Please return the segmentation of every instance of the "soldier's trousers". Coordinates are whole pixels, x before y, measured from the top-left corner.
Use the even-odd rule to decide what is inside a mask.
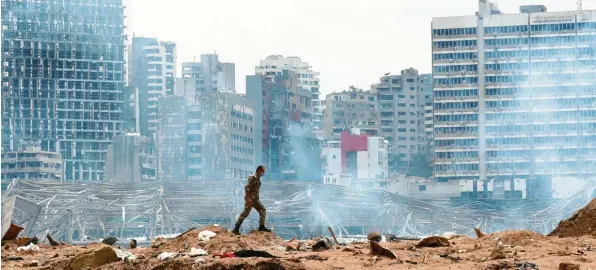
[[[249,216],[251,209],[254,208],[259,214],[260,219],[259,220],[259,225],[261,226],[265,226],[266,210],[262,204],[259,200],[255,200],[245,199],[245,204],[243,212],[240,215],[236,223],[237,226],[241,225],[245,218]]]

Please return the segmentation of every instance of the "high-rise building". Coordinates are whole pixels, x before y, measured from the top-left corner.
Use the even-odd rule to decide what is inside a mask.
[[[152,139],[141,135],[137,133],[127,133],[127,134],[114,137],[113,144],[108,147],[105,172],[107,181],[119,183],[136,183],[156,181],[156,156],[155,147]]]
[[[181,180],[193,181],[208,179],[244,179],[254,172],[257,165],[255,161],[257,150],[255,146],[255,137],[259,132],[255,127],[257,119],[254,115],[254,102],[242,96],[234,93],[213,92],[215,93],[201,93],[195,96],[189,95],[189,93],[162,98],[164,108],[159,109],[163,120],[159,130],[159,158],[164,181]]]
[[[119,134],[123,128],[122,96],[125,82],[124,17],[122,0],[66,1],[16,1],[2,0],[1,18],[2,24],[2,152],[17,151],[19,141],[39,141],[41,150],[51,152],[60,152],[64,161],[65,180],[91,181],[102,180],[107,147],[111,144],[112,136]]]
[[[349,90],[335,93],[327,94],[325,103],[327,107],[325,110],[325,116],[324,121],[325,139],[333,141],[339,141],[344,130],[349,130],[352,128],[357,128],[363,133],[373,136],[379,135],[380,116],[379,111],[378,94],[350,86]]]
[[[401,71],[400,75],[392,75],[388,74],[381,77],[380,82],[371,86],[371,92],[378,94],[379,111],[380,123],[378,135],[387,139],[390,145],[390,170],[393,172],[406,170],[414,154],[422,154],[429,142],[425,133],[425,112],[424,107],[427,100],[430,99],[429,94],[432,90],[432,84],[431,75],[427,74],[419,74],[417,70],[410,68]]]
[[[138,115],[139,119],[137,119],[140,130],[137,130],[141,135],[153,138],[156,132],[159,121],[158,110],[158,101],[161,96],[174,94],[175,88],[176,64],[176,44],[168,41],[159,41],[155,38],[141,37],[133,37],[129,52],[128,74],[129,78],[129,85],[137,95]]]
[[[285,69],[280,74],[258,75],[247,76],[247,98],[252,100],[255,104],[255,114],[259,119],[256,123],[256,129],[260,132],[255,137],[260,141],[255,144],[256,149],[260,149],[257,154],[257,161],[267,167],[267,178],[272,179],[307,181],[321,181],[321,167],[320,160],[321,156],[320,143],[314,132],[312,122],[312,96],[311,91],[298,87],[299,80],[294,71]]]
[[[320,73],[314,71],[308,62],[303,62],[300,57],[290,56],[291,57],[286,57],[279,55],[271,55],[260,61],[260,65],[255,68],[256,74],[265,75],[281,75],[284,69],[293,70],[296,74],[299,88],[310,91],[312,95],[312,105],[313,125],[316,131],[322,129],[323,121],[322,107],[320,100],[319,77]]]
[[[432,18],[434,100],[435,178],[440,181],[458,179],[480,180],[484,183],[492,179],[543,179],[546,186],[553,175],[582,177],[595,174],[596,147],[596,70],[596,54],[593,49],[596,42],[596,11],[545,12],[545,7],[521,7],[522,14],[503,14],[487,0],[479,0],[479,10],[476,15],[467,16]],[[529,197],[540,196],[529,188]]]
[[[232,93],[236,93],[235,84],[235,64],[233,63],[220,62],[217,54],[205,54],[200,57],[201,62],[182,62],[182,75],[183,79],[196,79],[196,88],[198,92],[203,93],[221,92]]]

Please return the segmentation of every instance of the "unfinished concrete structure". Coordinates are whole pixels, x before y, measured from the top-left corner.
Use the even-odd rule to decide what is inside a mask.
[[[127,134],[114,137],[113,142],[108,148],[106,164],[106,181],[124,183],[138,183],[142,182],[155,181],[157,174],[156,153],[154,144],[152,139],[141,135],[137,133],[127,133]]]
[[[7,180],[20,179],[38,181],[46,180],[63,181],[63,161],[62,156],[58,153],[54,152],[42,151],[38,142],[26,142],[20,144],[20,148],[16,151],[12,152],[2,152],[0,160],[1,160],[1,180]]]
[[[257,147],[262,146],[262,153],[257,156],[267,168],[267,178],[309,181],[317,181],[321,179],[320,150],[320,142],[315,135],[312,123],[312,92],[298,87],[298,80],[294,71],[285,69],[280,74],[260,75],[247,76],[247,98],[253,101],[261,121],[257,121],[257,130],[262,131],[257,136],[261,141]]]
[[[19,141],[40,141],[41,150],[61,153],[64,160],[65,180],[96,181],[103,179],[106,150],[113,136],[122,131],[122,93],[125,81],[124,58],[124,21],[122,0],[37,1],[14,1],[2,0],[2,129],[2,151],[17,151]]]

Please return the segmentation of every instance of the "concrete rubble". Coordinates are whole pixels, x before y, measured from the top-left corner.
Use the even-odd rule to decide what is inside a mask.
[[[241,236],[235,236],[223,227],[208,226],[188,231],[178,237],[153,239],[148,246],[139,246],[133,249],[124,250],[98,242],[83,246],[64,245],[52,246],[46,241],[31,245],[38,247],[39,251],[18,251],[17,239],[5,242],[2,252],[2,269],[114,269],[118,270],[133,269],[321,269],[445,269],[450,268],[475,269],[596,269],[596,238],[589,235],[567,238],[543,235],[529,231],[507,231],[491,233],[477,239],[459,235],[449,238],[433,236],[420,240],[398,240],[394,242],[365,240],[360,242],[336,245],[329,236],[308,240],[284,240],[272,233],[253,231]],[[206,230],[217,235],[205,242],[198,235]],[[313,249],[318,242],[329,246],[317,251]],[[294,248],[288,249],[289,244]]]

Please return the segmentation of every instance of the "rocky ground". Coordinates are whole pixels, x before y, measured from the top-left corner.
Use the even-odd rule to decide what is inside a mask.
[[[121,249],[98,243],[83,247],[66,245],[52,246],[39,243],[37,251],[18,251],[18,243],[8,242],[2,248],[2,269],[157,269],[431,269],[584,269],[596,269],[596,217],[592,215],[596,205],[596,200],[563,223],[549,237],[528,231],[507,231],[471,238],[466,236],[448,235],[432,238],[427,241],[405,241],[373,243],[369,242],[334,246],[332,238],[321,243],[317,240],[301,241],[296,240],[286,241],[277,237],[272,233],[252,232],[247,235],[235,236],[223,228],[212,226],[193,230],[173,239],[157,239],[148,247],[129,249],[125,246]],[[228,257],[234,254],[243,256],[239,250],[255,250],[268,252],[276,258],[248,258]],[[216,233],[214,237],[205,241],[199,239],[199,233],[206,230]],[[326,243],[319,251],[313,251],[322,243]]]

